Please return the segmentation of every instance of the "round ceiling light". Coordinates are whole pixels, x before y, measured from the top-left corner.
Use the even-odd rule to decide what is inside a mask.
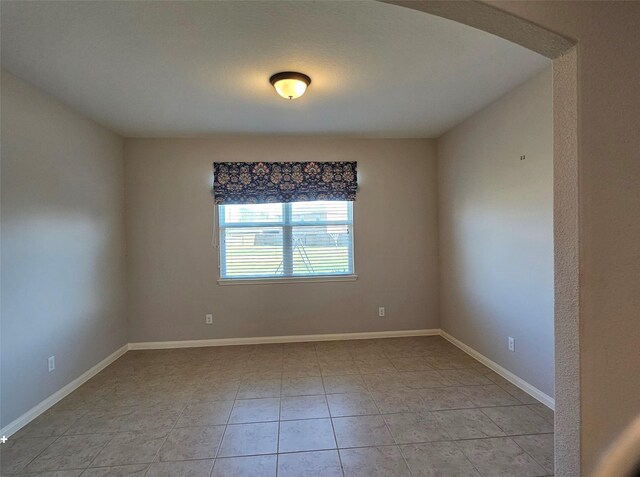
[[[286,99],[294,99],[298,98],[304,94],[311,81],[310,77],[304,74],[297,72],[279,72],[270,77],[270,82],[273,86],[279,95]]]

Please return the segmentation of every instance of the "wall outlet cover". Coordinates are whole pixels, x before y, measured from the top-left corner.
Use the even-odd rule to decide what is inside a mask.
[[[379,317],[384,317],[385,315],[385,307],[379,307]]]
[[[54,370],[55,370],[55,356],[52,356],[48,358],[48,371],[51,372]]]
[[[508,347],[509,351],[514,352],[515,352],[515,340],[513,337],[509,337],[508,340]]]
[[[205,323],[208,324],[213,324],[213,315],[211,314],[206,314],[205,317]]]

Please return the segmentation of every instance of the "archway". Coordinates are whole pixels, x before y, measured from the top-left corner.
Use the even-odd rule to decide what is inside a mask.
[[[487,4],[473,1],[380,0],[388,3],[443,17],[490,33],[525,47],[553,60],[554,211],[554,259],[555,397],[555,471],[558,476],[581,476],[580,427],[581,418],[580,395],[579,291],[579,268],[578,149],[578,116],[577,53],[576,42]]]

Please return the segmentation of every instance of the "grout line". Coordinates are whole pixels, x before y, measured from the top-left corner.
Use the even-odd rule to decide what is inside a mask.
[[[344,467],[342,461],[342,457],[339,449],[337,436],[330,407],[328,402],[325,383],[324,382],[324,376],[321,376],[322,386],[323,384],[323,389],[325,393],[325,398],[327,402],[327,406],[329,413],[329,419],[331,423],[334,439],[336,446],[336,452],[338,456],[340,467],[341,474],[344,476]],[[314,347],[315,350],[315,344]]]
[[[51,436],[56,438],[40,452],[32,459],[28,461],[28,463],[23,466],[20,471],[20,473],[24,473],[24,472],[28,466],[32,463],[59,439],[64,436],[62,435],[60,436]]]
[[[478,466],[470,459],[461,447],[461,446],[457,444],[457,441],[453,441],[454,445],[454,447],[460,451],[460,452],[476,471],[480,476],[484,477],[484,475],[480,470]]]
[[[392,438],[398,451],[400,454],[404,462],[407,469],[412,477],[414,476],[413,471],[409,465],[400,446],[392,432],[387,421],[381,413],[382,419],[389,434]],[[379,412],[380,410],[374,398],[374,403]]]
[[[279,405],[278,426],[277,430],[276,443],[276,477],[279,471],[279,464],[280,444],[279,446],[280,438],[281,425],[282,407],[282,385],[283,387],[282,372],[281,375],[280,386]],[[281,368],[282,370],[282,365]]]
[[[94,457],[89,464],[85,467],[83,469],[82,473],[91,466],[91,465],[102,451],[103,450],[105,449],[107,445],[115,439],[118,433],[113,433],[112,435],[111,433],[111,438],[106,441],[104,445],[100,447],[100,450],[96,453]],[[96,433],[99,434],[101,433]]]
[[[177,424],[185,411],[187,407],[186,402],[182,407],[177,416],[172,427],[167,433],[163,442],[158,448],[154,457],[154,460],[153,462],[149,464],[145,472],[145,476],[148,474],[151,464],[156,463],[154,462],[160,462],[159,457],[160,452],[166,443],[171,432],[175,429]],[[159,459],[157,461],[155,459]]]
[[[504,432],[482,409],[497,407],[529,407],[534,404],[522,402],[497,383],[493,382],[477,384],[454,384],[434,386],[419,388],[411,388],[405,385],[407,390],[417,392],[421,390],[455,388],[469,388],[483,386],[495,386],[515,398],[520,403],[516,404],[506,404],[491,406],[479,406],[474,402],[474,407],[440,409],[436,410],[414,411],[401,411],[381,413],[379,404],[373,396],[372,385],[365,380],[366,376],[371,376],[377,374],[393,374],[393,371],[366,373],[362,373],[362,368],[358,366],[358,371],[353,374],[337,374],[323,375],[321,371],[319,376],[310,376],[306,375],[290,376],[286,379],[320,378],[322,385],[331,423],[333,434],[342,471],[344,473],[342,459],[340,451],[346,449],[380,447],[386,446],[360,446],[345,448],[339,448],[333,419],[347,417],[374,416],[381,416],[385,425],[393,440],[393,446],[400,448],[400,445],[414,445],[426,443],[424,442],[405,444],[398,444],[384,416],[406,412],[417,413],[433,413],[451,411],[459,409],[478,409],[492,422]],[[245,400],[238,398],[241,389],[244,384],[253,380],[260,380],[260,371],[253,371],[248,379],[246,368],[233,366],[234,360],[239,358],[234,356],[223,358],[217,356],[210,359],[210,365],[215,367],[210,378],[205,377],[205,382],[197,380],[194,373],[194,381],[205,385],[209,381],[217,381],[238,383],[233,393],[233,399],[216,399],[212,401],[207,400],[202,402],[231,401],[232,404],[217,448],[213,458],[212,473],[229,425],[231,416],[236,403]],[[344,416],[332,416],[328,403],[328,396],[335,394],[351,394],[355,392],[366,394],[373,402],[379,414],[360,414]],[[393,359],[402,359],[403,357],[390,358],[386,351],[382,350],[382,356],[372,354],[358,355],[354,349],[347,349],[345,354],[353,359],[345,360],[326,360],[327,357],[331,356],[331,352],[325,353],[323,362],[327,362],[331,364],[344,362],[355,363],[362,361],[366,362],[380,360],[387,360],[391,362],[397,374],[410,373],[433,372],[438,374],[444,371],[472,371],[477,374],[484,376],[478,368],[472,366],[463,368],[411,370],[400,371],[397,366],[393,364]],[[282,399],[290,397],[319,396],[319,394],[297,394],[293,396],[287,396],[283,395],[284,377],[283,363],[284,359],[284,345],[279,345],[281,354],[266,355],[263,359],[272,361],[277,365],[279,360],[280,365],[279,378],[280,383],[278,415],[278,428],[276,446],[276,472],[279,466],[279,454],[290,454],[304,452],[319,452],[318,450],[287,452],[280,452],[279,441],[282,418]],[[116,375],[111,378],[116,381],[115,385],[124,385],[137,377],[142,373],[155,382],[161,382],[168,377],[159,372],[155,373],[153,365],[154,361],[152,360],[147,362],[141,361],[136,368],[136,372]],[[335,393],[327,393],[325,379],[334,377],[343,377],[357,379],[364,383],[365,389],[358,391],[350,391]],[[175,430],[178,422],[184,414],[189,403],[193,401],[194,389],[189,396],[185,399],[171,428],[167,433],[162,444],[157,448],[156,459],[162,449],[165,445],[171,432]],[[435,442],[458,442],[468,440],[493,439],[506,437],[515,442],[512,438],[521,435],[529,435],[552,434],[549,432],[529,434],[462,439],[443,439]],[[120,431],[115,433],[103,433],[112,435],[96,454],[89,465],[93,463],[102,450],[120,433],[130,431]],[[320,360],[316,349],[323,344],[313,343],[313,350],[314,360],[308,362],[320,368]],[[22,471],[58,440],[62,436],[58,436],[25,466],[20,470]],[[69,436],[89,434],[101,434],[102,432],[94,432],[75,434],[67,434],[71,427],[84,416],[80,416],[65,432],[65,436]],[[180,375],[180,369],[172,370],[169,377],[172,379]],[[408,358],[425,358],[433,354],[409,355]],[[301,419],[288,419],[283,422],[298,420],[327,419],[325,418],[305,418]],[[536,410],[531,410],[548,422],[548,418]],[[264,371],[268,374],[273,372],[277,366],[273,366]],[[190,360],[180,360],[179,365],[189,365]],[[412,472],[404,455],[400,449],[402,456],[410,472]],[[523,451],[544,469],[542,465],[523,449]],[[249,423],[238,423],[242,424],[251,424],[263,422],[275,422],[273,421],[257,421]],[[200,367],[196,372],[206,371],[212,367],[203,367],[201,371]],[[168,365],[162,360],[160,368],[164,369]],[[123,406],[124,409],[137,406],[134,404]],[[290,361],[295,359],[295,354],[288,356]],[[344,344],[337,347],[341,354]],[[186,461],[197,460],[210,460],[209,459],[186,459]],[[147,465],[146,474],[153,463],[153,462]],[[276,380],[277,378],[269,377],[264,380]],[[84,414],[95,409],[86,409]],[[252,397],[247,399],[262,399],[259,397]],[[186,426],[190,427],[211,427],[209,426]],[[217,372],[221,376],[214,376]],[[254,454],[258,455],[270,455],[268,454]],[[258,360],[264,357],[258,356]],[[149,375],[149,369],[153,372]],[[239,456],[227,456],[231,457],[241,457]],[[338,341],[333,343],[342,343]],[[164,353],[160,351],[155,353]]]
[[[544,470],[548,476],[548,472],[544,465],[543,465],[531,454],[522,447],[519,443],[509,436],[510,440],[517,446],[527,455]],[[555,461],[554,464],[554,472],[553,472],[555,475]],[[517,437],[519,436],[514,436]]]
[[[451,439],[432,441],[423,441],[407,443],[374,445],[362,445],[337,448],[293,451],[279,452],[278,454],[288,455],[295,454],[318,452],[335,451],[357,449],[366,449],[382,447],[395,447],[419,445],[439,443],[455,443],[467,441],[498,439],[508,439],[513,440],[512,438],[517,436],[497,436],[493,437],[489,437],[466,439],[459,439],[455,440]],[[278,453],[272,452],[259,454],[247,454],[227,456],[215,458],[210,457],[204,458],[196,458],[164,461],[161,463],[170,463],[215,460],[222,459],[228,459],[244,457],[252,457],[274,455]],[[159,463],[160,462],[150,462],[152,463],[116,464],[113,466],[96,466],[95,468],[115,467],[125,465],[139,465]],[[528,434],[525,436],[538,435],[548,435],[552,433],[545,433],[541,434]],[[16,474],[16,477],[24,475],[22,474]],[[81,470],[79,468],[68,470]]]
[[[230,419],[234,409],[237,396],[241,385],[239,384],[236,390],[229,414],[226,421],[224,429],[215,453],[212,467],[210,471],[210,476],[213,475],[213,471],[222,445],[228,428]]]

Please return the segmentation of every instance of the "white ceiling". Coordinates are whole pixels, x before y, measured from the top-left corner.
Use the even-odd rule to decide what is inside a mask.
[[[186,136],[212,134],[317,134],[376,137],[435,137],[551,64],[539,55],[494,36],[451,21],[401,7],[370,1],[317,2],[297,1],[229,2],[217,1],[1,1],[2,67],[44,90],[80,112],[124,136]],[[272,74],[284,70],[300,71],[312,77],[312,84],[303,98],[290,102],[279,97],[267,81]]]

